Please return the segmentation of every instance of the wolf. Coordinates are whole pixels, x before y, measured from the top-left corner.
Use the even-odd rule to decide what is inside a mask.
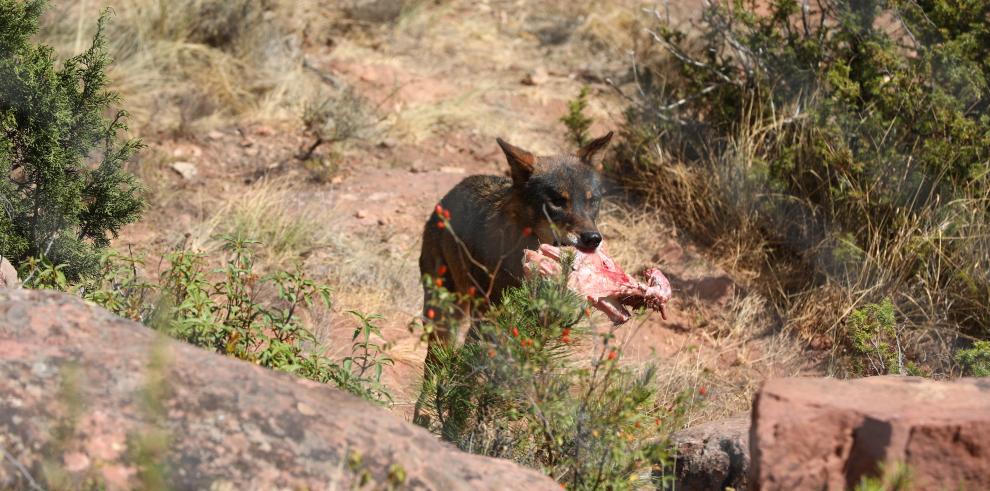
[[[471,325],[462,326],[464,318],[471,319],[471,310],[497,304],[506,288],[520,285],[524,277],[523,264],[524,250],[536,250],[541,243],[574,247],[593,252],[603,240],[596,223],[605,187],[601,174],[602,166],[600,156],[613,136],[613,132],[592,140],[573,154],[539,156],[497,138],[508,164],[510,177],[490,175],[476,175],[465,178],[442,198],[425,225],[419,262],[421,274],[433,284],[443,286],[461,299],[456,314],[446,317],[431,302],[433,286],[425,283],[423,317],[434,327],[428,338],[429,348],[427,370],[436,344],[459,346],[464,344]]]

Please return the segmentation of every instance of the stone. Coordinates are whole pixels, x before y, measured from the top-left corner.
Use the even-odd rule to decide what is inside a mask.
[[[545,84],[549,79],[549,74],[545,68],[541,67],[537,67],[537,68],[527,73],[520,82],[525,85],[535,86]]]
[[[0,256],[0,288],[17,288],[20,284],[16,269],[6,258]]]
[[[723,490],[728,487],[739,490],[748,489],[748,475],[750,462],[749,443],[750,419],[748,415],[744,415],[699,425],[677,432],[670,437],[675,449],[675,472],[678,491],[689,491]]]
[[[179,161],[171,163],[171,168],[185,180],[190,180],[194,178],[198,175],[198,168],[192,162]]]
[[[386,489],[402,476],[402,489],[526,489],[559,490],[557,483],[540,473],[503,460],[468,454],[440,441],[436,436],[368,402],[337,389],[204,350],[176,340],[69,295],[48,291],[0,289],[0,450],[0,489],[36,489],[31,483],[42,478],[42,466],[56,462],[69,479],[111,489],[142,489],[142,466],[163,465],[166,489]],[[358,486],[365,477],[371,481],[365,486]]]
[[[913,489],[990,489],[990,379],[961,379],[949,382],[929,380],[917,377],[883,376],[851,380],[816,378],[788,378],[767,380],[755,397],[750,438],[751,465],[750,482],[755,490],[812,489],[850,489],[858,485],[863,477],[880,475],[882,464],[889,469],[896,463],[906,464]]]

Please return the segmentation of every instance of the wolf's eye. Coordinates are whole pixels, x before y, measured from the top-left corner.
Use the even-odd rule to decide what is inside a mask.
[[[560,209],[565,207],[567,204],[567,199],[560,195],[554,194],[550,194],[547,198],[547,203],[552,207]]]

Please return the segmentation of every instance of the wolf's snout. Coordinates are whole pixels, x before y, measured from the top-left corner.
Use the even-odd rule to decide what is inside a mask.
[[[596,231],[591,231],[589,232],[582,232],[579,237],[578,246],[579,248],[593,250],[597,248],[602,241],[602,237],[600,233]]]

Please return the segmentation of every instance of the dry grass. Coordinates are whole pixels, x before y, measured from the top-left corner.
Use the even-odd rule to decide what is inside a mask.
[[[319,79],[303,70],[301,49],[307,31],[321,22],[315,2],[236,0],[118,0],[109,3],[113,15],[108,30],[109,51],[115,60],[110,73],[114,89],[120,93],[132,114],[132,124],[143,133],[158,130],[188,132],[202,131],[233,118],[241,120],[289,118],[298,113],[299,103],[305,95],[319,89]],[[55,1],[46,16],[41,37],[63,57],[79,52],[93,33],[100,5],[96,0],[82,0],[77,2]]]
[[[828,350],[829,360],[824,367],[830,375],[852,375],[847,365],[849,340],[844,319],[855,310],[889,296],[896,304],[900,341],[910,359],[919,363],[924,374],[942,377],[959,372],[951,354],[961,341],[981,335],[963,326],[985,325],[990,313],[978,298],[987,298],[990,264],[990,219],[986,211],[990,193],[985,183],[964,191],[963,196],[949,203],[933,202],[916,210],[897,210],[885,223],[873,223],[868,202],[884,197],[864,196],[823,212],[806,198],[781,195],[766,174],[764,162],[790,133],[781,131],[794,109],[783,107],[775,115],[743,115],[735,134],[729,137],[722,149],[686,162],[642,138],[632,127],[622,158],[632,163],[631,154],[649,155],[650,162],[624,174],[623,184],[644,196],[658,210],[696,241],[707,246],[711,258],[753,290],[763,292],[780,320],[779,330],[792,333],[805,345],[815,350]],[[852,245],[837,230],[813,228],[821,216],[861,216],[868,243],[862,248]],[[835,255],[840,252],[855,257],[856,268],[846,269]]]
[[[226,201],[205,221],[196,227],[189,240],[189,248],[208,252],[217,252],[223,244],[222,236],[235,236],[259,242],[258,248],[261,270],[266,271],[288,267],[316,248],[326,244],[332,236],[333,224],[326,221],[325,208],[321,204],[300,202],[296,193],[291,191],[286,182],[261,181]]]

